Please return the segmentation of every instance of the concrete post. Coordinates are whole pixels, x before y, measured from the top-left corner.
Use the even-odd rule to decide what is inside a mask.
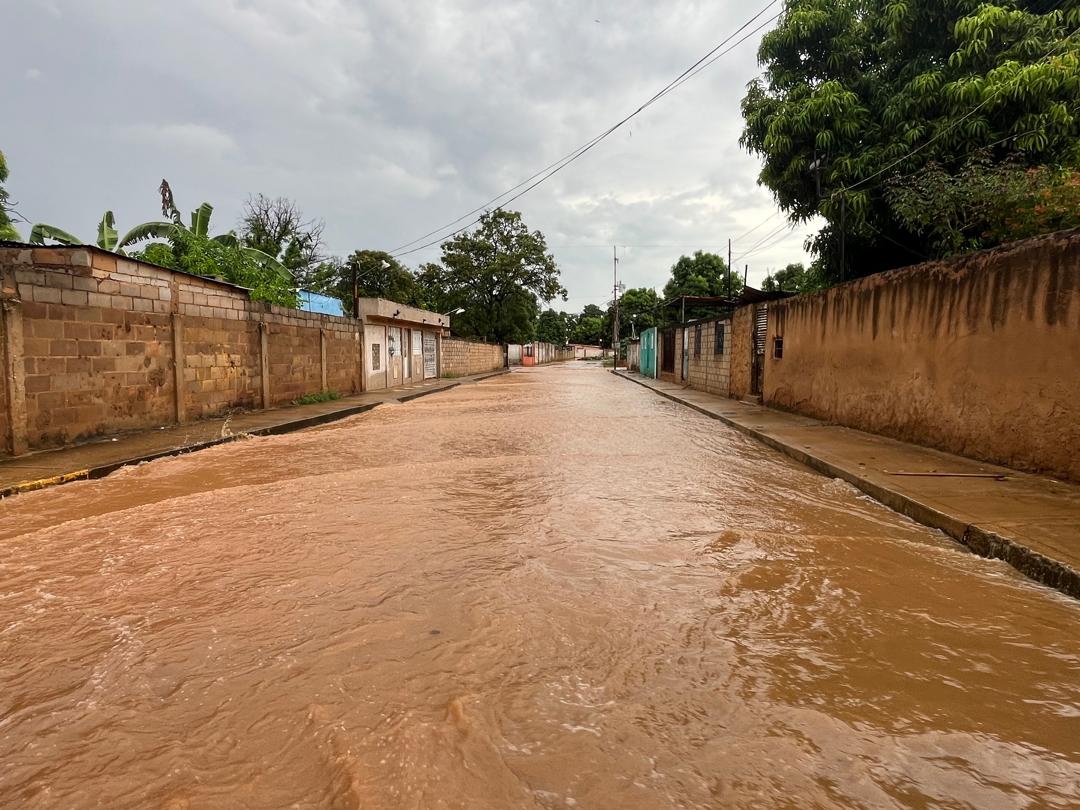
[[[175,416],[177,424],[183,424],[185,420],[185,382],[184,378],[185,358],[183,339],[183,326],[182,317],[175,312],[171,317],[172,327],[174,370],[175,402]]]
[[[269,325],[264,321],[259,321],[260,347],[260,368],[261,386],[262,408],[266,409],[270,407],[271,400],[270,385],[270,368],[268,346],[268,339]]]
[[[2,321],[3,345],[0,349],[2,356],[5,395],[9,418],[9,435],[5,438],[12,455],[19,456],[28,452],[25,374],[23,359],[23,323],[21,303],[18,299],[3,298],[0,302],[0,317]]]
[[[327,345],[327,338],[326,329],[320,330],[320,356],[321,386],[320,391],[324,392],[328,390]]]

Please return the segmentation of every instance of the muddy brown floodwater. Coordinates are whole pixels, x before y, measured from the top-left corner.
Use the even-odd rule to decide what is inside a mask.
[[[1080,604],[1020,578],[1002,563],[980,559],[833,480],[819,476],[713,421],[590,366],[524,370],[303,433],[239,442],[0,503],[0,806],[7,808],[255,808],[1076,807],[1080,801]]]

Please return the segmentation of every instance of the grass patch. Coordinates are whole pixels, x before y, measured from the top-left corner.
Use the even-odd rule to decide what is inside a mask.
[[[341,395],[337,392],[332,390],[327,390],[316,393],[309,394],[294,400],[290,403],[293,405],[305,405],[321,403],[340,399]]]
[[[441,379],[449,379],[447,380],[457,379],[463,377],[464,375],[458,373],[452,372],[445,372],[441,375]]]

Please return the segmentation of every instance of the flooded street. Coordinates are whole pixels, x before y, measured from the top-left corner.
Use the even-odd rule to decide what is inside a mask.
[[[591,365],[529,369],[293,435],[251,439],[0,502],[0,806],[7,808],[257,808],[1076,807],[1080,799],[1080,603],[1026,581],[1001,562],[985,560],[867,499],[846,484],[817,475],[718,423]]]

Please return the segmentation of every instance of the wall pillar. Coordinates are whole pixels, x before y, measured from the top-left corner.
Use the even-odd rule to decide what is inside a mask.
[[[320,350],[321,392],[327,391],[328,387],[327,348],[327,334],[325,329],[320,329]]]
[[[270,367],[268,345],[268,341],[269,325],[264,321],[259,321],[260,349],[260,369],[261,387],[262,409],[269,409],[271,401],[270,382]]]
[[[22,455],[28,452],[25,380],[25,370],[23,360],[23,323],[21,303],[18,298],[0,298],[0,317],[2,321],[3,345],[0,349],[0,357],[3,363],[3,380],[9,417],[9,435],[4,439],[12,455]]]
[[[436,379],[441,379],[443,372],[443,358],[442,331],[440,330],[436,332]]]
[[[185,420],[185,382],[184,378],[185,358],[183,339],[183,326],[182,317],[175,313],[171,315],[172,327],[173,354],[174,366],[175,408],[175,416],[177,424],[183,424]]]

